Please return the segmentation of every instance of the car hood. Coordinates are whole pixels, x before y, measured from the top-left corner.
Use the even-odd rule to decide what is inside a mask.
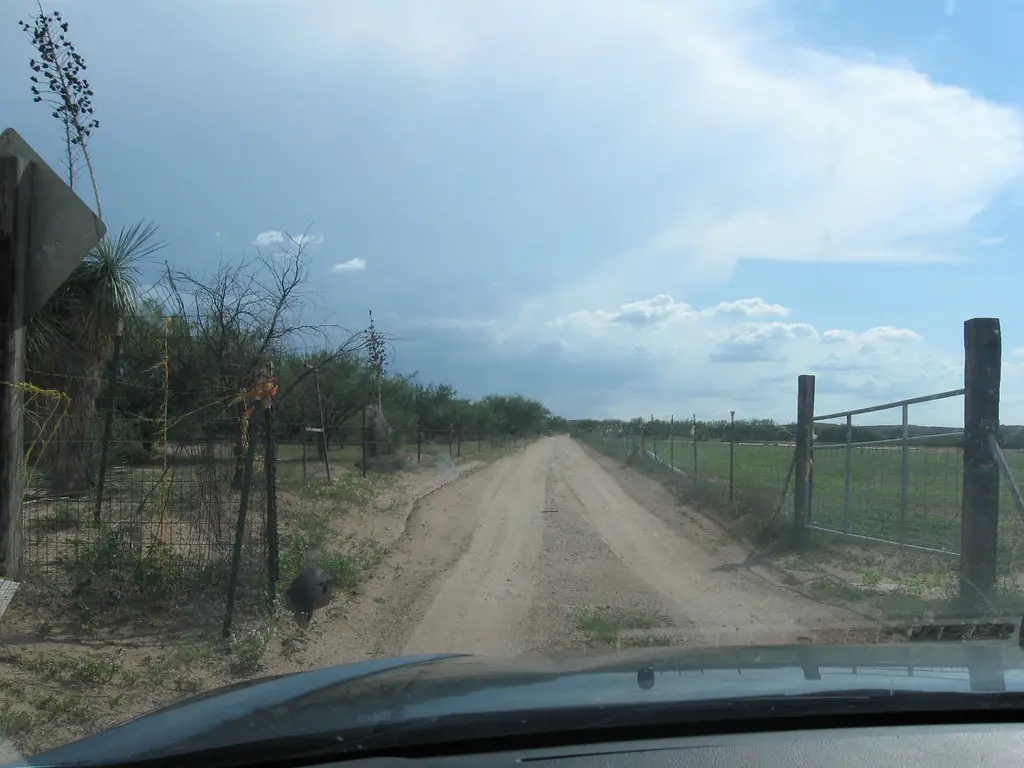
[[[374,660],[249,681],[191,697],[107,731],[21,761],[18,765],[109,764],[303,734],[343,734],[373,725],[404,723],[449,717],[576,708],[604,708],[617,705],[712,701],[742,697],[787,696],[838,691],[1024,692],[1024,654],[1014,641],[933,642],[854,645],[796,645],[723,648],[656,648],[569,655],[528,655],[510,658],[444,654]]]

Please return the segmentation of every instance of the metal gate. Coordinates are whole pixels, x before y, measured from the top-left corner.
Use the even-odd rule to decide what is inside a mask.
[[[911,453],[915,444],[944,438],[963,437],[964,429],[911,437],[909,433],[909,409],[911,405],[964,396],[965,389],[953,390],[866,407],[813,416],[815,423],[845,418],[846,442],[811,445],[812,466],[809,529],[860,539],[895,544],[908,548],[937,554],[960,555],[959,525],[948,528],[956,532],[954,536],[930,536],[916,535],[908,515]],[[873,450],[890,450],[899,449],[899,491],[897,508],[892,510],[865,509],[863,503],[859,505],[853,500],[854,456]],[[814,456],[826,451],[843,451],[843,488],[841,508],[837,510],[821,504],[820,493],[814,493]],[[902,411],[902,434],[898,438],[853,442],[853,416],[898,408]],[[963,451],[958,449],[961,463]]]

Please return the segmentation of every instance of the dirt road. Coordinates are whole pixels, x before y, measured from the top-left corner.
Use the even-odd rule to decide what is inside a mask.
[[[746,565],[746,552],[729,542],[703,517],[680,508],[661,486],[605,458],[592,455],[568,437],[553,437],[531,444],[522,451],[437,490],[418,504],[387,562],[340,616],[316,622],[300,665],[306,668],[372,657],[428,652],[466,652],[502,655],[536,651],[569,651],[596,644],[637,645],[672,643],[729,644],[791,641],[814,630],[848,625],[858,621],[844,611],[806,599]]]

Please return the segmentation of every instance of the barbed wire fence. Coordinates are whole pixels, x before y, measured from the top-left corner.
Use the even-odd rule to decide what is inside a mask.
[[[958,558],[961,551],[964,449],[953,440],[932,439],[935,445],[870,445],[871,440],[844,445],[845,425],[820,422],[814,424],[816,437],[810,505],[812,526],[855,540],[895,545],[942,557]],[[724,419],[656,419],[652,417],[592,430],[573,432],[573,436],[601,453],[630,464],[668,485],[684,502],[705,505],[709,509],[733,514],[754,542],[769,547],[784,542],[793,528],[795,443],[792,426],[778,425],[778,433],[760,440],[740,437],[747,424],[737,421],[733,430]],[[1014,485],[1006,481],[1000,488],[999,513],[998,570],[1003,575],[1024,573],[1024,526]],[[1011,476],[1024,477],[1024,450],[1003,446],[1001,454]],[[870,435],[873,427],[854,434]]]

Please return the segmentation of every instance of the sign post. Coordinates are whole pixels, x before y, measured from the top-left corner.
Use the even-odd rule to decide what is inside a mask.
[[[26,323],[36,315],[106,232],[105,225],[43,159],[11,128],[0,133],[0,594],[14,594],[9,582],[23,578],[21,506],[24,478],[24,426],[23,400]],[[0,615],[7,604],[0,600]]]

